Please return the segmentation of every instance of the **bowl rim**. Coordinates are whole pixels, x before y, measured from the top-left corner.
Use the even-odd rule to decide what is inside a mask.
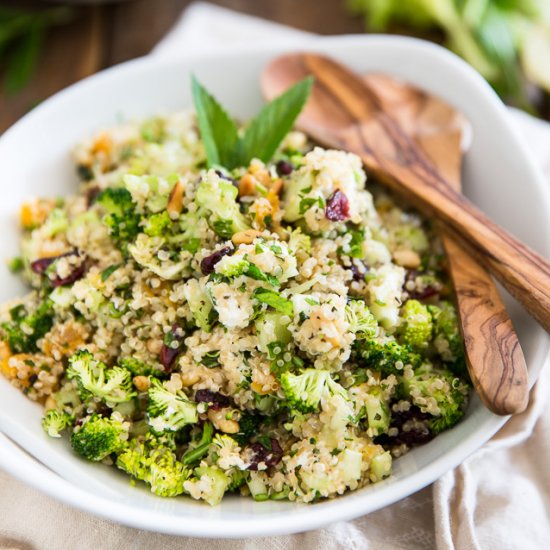
[[[252,522],[233,518],[194,517],[192,522],[175,522],[173,516],[154,510],[146,510],[98,496],[65,480],[44,466],[0,433],[0,447],[7,452],[0,453],[0,467],[20,480],[65,503],[109,520],[134,527],[168,534],[215,538],[227,537],[231,538],[288,534],[322,527],[333,522],[352,519],[389,505],[425,487],[459,464],[495,434],[509,417],[492,416],[483,422],[483,427],[472,432],[448,452],[435,459],[428,468],[423,468],[392,484],[386,485],[375,500],[356,493],[311,505],[296,506],[282,521],[279,516],[254,516]],[[505,116],[505,109],[485,80],[461,59],[439,46],[414,38],[383,35],[348,35],[329,37],[305,37],[287,44],[260,45],[253,51],[246,47],[231,48],[224,52],[184,53],[178,56],[162,57],[146,56],[111,67],[84,79],[55,94],[17,122],[0,137],[0,155],[4,143],[33,123],[34,114],[53,108],[64,101],[66,96],[79,93],[80,88],[102,83],[116,73],[122,79],[125,74],[147,70],[152,66],[172,67],[187,60],[200,61],[214,58],[234,59],[238,56],[256,56],[259,52],[274,55],[286,50],[305,48],[316,49],[316,45],[325,44],[360,47],[365,42],[373,43],[381,48],[397,46],[415,50],[418,54],[437,62],[452,65],[458,76],[469,79],[486,101],[501,113],[504,123],[511,127]],[[543,177],[523,142],[514,135],[519,153],[526,158],[535,177],[541,201],[545,203],[545,207],[550,213],[550,189],[544,183]],[[538,345],[530,380],[532,385],[538,375],[550,348],[550,341],[547,337]]]

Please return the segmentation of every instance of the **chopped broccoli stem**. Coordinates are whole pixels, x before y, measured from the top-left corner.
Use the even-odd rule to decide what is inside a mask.
[[[208,482],[203,484],[204,488],[201,492],[201,498],[205,500],[209,505],[214,506],[220,503],[226,490],[228,489],[231,484],[231,478],[226,475],[222,470],[215,466],[203,466],[194,469],[194,474],[197,481],[189,481],[192,483],[203,481],[205,477]]]
[[[387,432],[390,426],[390,422],[391,418],[389,406],[383,397],[380,386],[370,387],[368,392],[365,396],[365,404],[367,415],[368,426],[373,432],[373,437]]]
[[[214,170],[210,170],[203,178],[198,187],[196,195],[196,200],[199,205],[210,212],[209,223],[216,233],[222,238],[229,238],[235,233],[249,229],[250,225],[243,214],[240,212],[239,205],[237,201],[238,190],[232,183],[219,177]]]
[[[212,441],[213,431],[213,425],[209,422],[204,422],[203,429],[201,437],[196,446],[187,450],[182,457],[183,464],[190,465],[195,463],[207,454]]]

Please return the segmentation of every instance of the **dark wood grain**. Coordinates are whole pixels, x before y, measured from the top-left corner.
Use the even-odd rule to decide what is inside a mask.
[[[528,380],[526,363],[518,338],[495,284],[488,272],[459,245],[442,230],[442,240],[447,253],[449,272],[455,289],[468,369],[476,392],[484,404],[493,412],[501,415],[516,414],[525,410],[528,402]],[[391,113],[408,137],[412,139],[448,182],[457,190],[461,190],[461,142],[463,119],[452,107],[435,97],[413,87],[383,75],[368,75],[362,78],[371,91],[377,95],[382,108]]]
[[[381,109],[380,104],[357,75],[326,57],[315,54],[297,54],[281,57],[270,65],[264,73],[263,88],[272,97],[302,76],[314,74],[316,81],[310,101],[297,124],[320,143],[349,150],[358,154],[369,169],[392,188],[424,211],[444,222],[454,239],[458,240],[485,266],[546,330],[550,332],[550,263],[494,222],[465,197],[453,189],[451,185],[388,113]]]
[[[133,0],[123,2],[81,7],[77,8],[74,20],[66,26],[53,29],[48,35],[45,47],[40,59],[38,70],[31,83],[20,93],[13,97],[7,97],[0,92],[0,133],[6,129],[35,105],[61,89],[100,69],[149,53],[179,18],[191,0]],[[364,30],[362,18],[349,16],[341,0],[212,0],[210,3],[296,27],[307,31],[324,34],[358,33]],[[54,3],[41,0],[0,0],[0,5],[6,5],[36,9],[43,9]],[[2,67],[0,67],[0,80],[2,76]]]
[[[41,53],[40,62],[34,75],[28,86],[15,96],[8,96],[0,90],[0,133],[7,128],[37,104],[68,85],[94,73],[101,68],[103,52],[103,13],[100,7],[88,7],[75,12],[74,20],[69,25],[54,29],[48,34],[44,49]]]

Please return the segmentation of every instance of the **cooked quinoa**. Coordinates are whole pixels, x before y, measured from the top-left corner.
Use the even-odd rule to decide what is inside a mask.
[[[193,113],[179,113],[113,128],[79,145],[73,154],[81,181],[77,195],[56,199],[31,199],[21,207],[22,255],[9,263],[33,289],[24,298],[11,301],[0,310],[0,370],[16,387],[45,407],[44,428],[53,438],[67,432],[75,452],[87,459],[114,465],[162,496],[187,495],[217,505],[227,491],[260,500],[279,499],[306,502],[336,496],[390,476],[392,459],[460,421],[469,397],[462,345],[441,249],[426,221],[369,182],[357,155],[312,146],[302,133],[290,132],[269,164],[257,160],[235,170],[205,168],[205,155]]]

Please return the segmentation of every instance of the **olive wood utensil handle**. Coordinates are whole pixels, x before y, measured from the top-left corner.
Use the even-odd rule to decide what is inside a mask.
[[[461,329],[465,346],[465,357],[471,379],[477,394],[488,409],[499,415],[516,414],[525,410],[529,398],[527,367],[517,335],[493,280],[480,263],[475,260],[443,230],[441,237],[447,253],[448,269],[456,294]],[[461,191],[461,143],[464,120],[457,111],[436,97],[414,87],[384,75],[371,74],[362,78],[365,84],[378,98],[384,110],[391,113],[404,131],[417,145],[457,191]]]
[[[550,332],[550,263],[495,223],[464,196],[453,189],[451,185],[407,136],[391,116],[383,110],[378,100],[369,90],[358,75],[327,57],[316,54],[304,53],[278,58],[264,74],[264,90],[276,91],[269,79],[280,78],[279,90],[306,76],[313,75],[315,79],[312,95],[297,125],[321,143],[351,151],[359,155],[369,169],[412,203],[445,222],[454,239],[466,244],[469,252],[473,253],[546,330]]]

